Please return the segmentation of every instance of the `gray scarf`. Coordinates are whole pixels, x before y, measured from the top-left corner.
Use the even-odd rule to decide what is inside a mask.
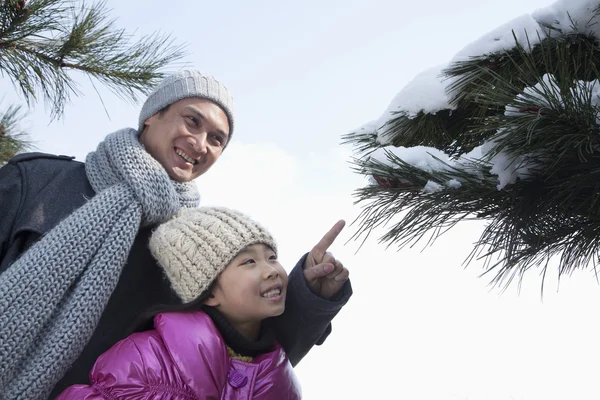
[[[160,223],[171,217],[182,207],[196,207],[199,203],[199,195],[193,183],[180,184],[171,180],[162,166],[140,146],[135,129],[127,129],[110,134],[86,160],[86,174],[97,195],[57,225],[0,276],[0,399],[45,399],[53,387],[79,355],[91,337],[118,280],[140,226]]]

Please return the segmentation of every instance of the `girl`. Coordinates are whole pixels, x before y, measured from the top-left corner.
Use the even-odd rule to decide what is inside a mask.
[[[286,354],[275,340],[267,319],[284,313],[288,276],[278,261],[276,243],[270,234],[260,225],[239,212],[223,208],[205,208],[181,210],[176,217],[157,228],[149,242],[150,250],[164,271],[174,291],[182,300],[189,311],[154,313],[152,329],[135,333],[118,343],[98,358],[90,374],[90,385],[75,385],[68,388],[59,396],[58,400],[81,399],[91,400],[112,399],[300,399],[300,388]]]

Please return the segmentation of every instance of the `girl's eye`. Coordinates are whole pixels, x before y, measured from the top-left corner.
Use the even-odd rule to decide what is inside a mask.
[[[276,254],[272,254],[269,258],[269,260],[277,260],[277,256]]]
[[[249,265],[254,263],[255,262],[254,259],[249,259],[245,261],[241,264],[244,265]]]

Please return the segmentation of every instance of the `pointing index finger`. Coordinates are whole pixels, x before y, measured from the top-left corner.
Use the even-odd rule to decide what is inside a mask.
[[[340,220],[332,227],[314,247],[313,250],[317,252],[323,256],[328,249],[333,243],[344,227],[345,225],[345,220]]]

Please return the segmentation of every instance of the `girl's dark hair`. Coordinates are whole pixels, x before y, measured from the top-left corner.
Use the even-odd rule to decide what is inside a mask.
[[[159,304],[150,308],[141,314],[127,332],[125,337],[126,337],[135,332],[141,332],[154,329],[153,320],[156,315],[163,313],[178,312],[197,311],[201,309],[206,300],[213,297],[212,293],[216,280],[210,286],[195,299],[187,303],[166,305]]]

